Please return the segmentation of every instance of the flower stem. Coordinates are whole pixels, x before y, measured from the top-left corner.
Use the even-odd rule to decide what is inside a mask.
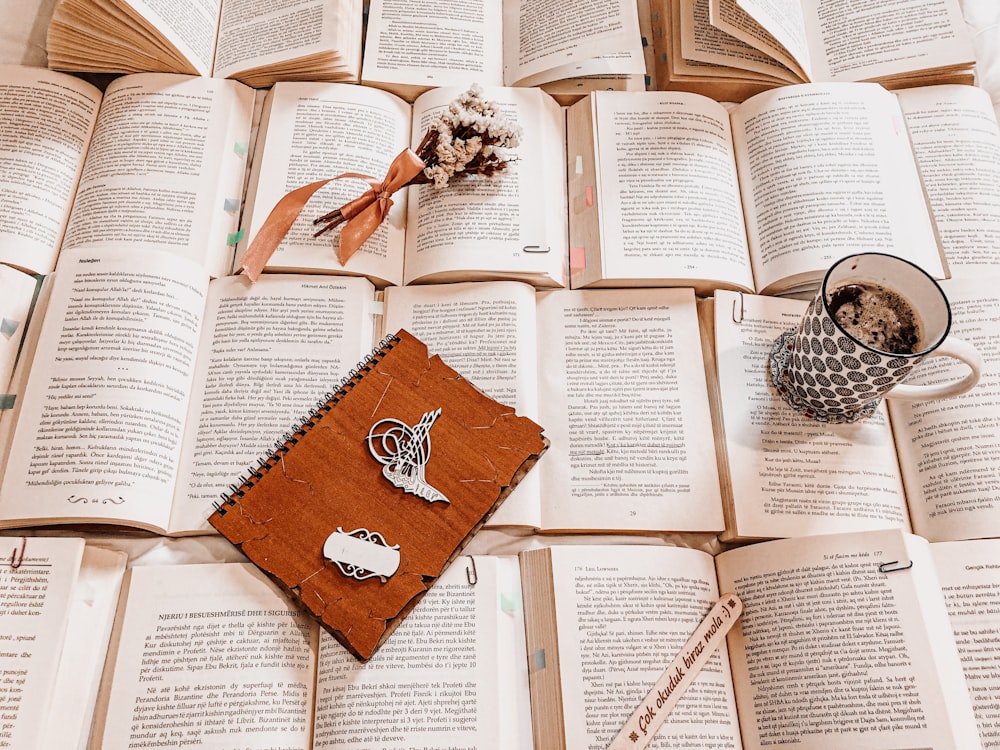
[[[313,220],[313,226],[326,224],[312,235],[314,238],[318,237],[335,228],[346,220],[339,208]]]

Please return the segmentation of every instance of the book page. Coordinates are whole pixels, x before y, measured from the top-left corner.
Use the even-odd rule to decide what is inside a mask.
[[[249,563],[208,563],[130,567],[126,599],[109,658],[100,715],[93,734],[96,747],[123,747],[152,740],[159,745],[189,745],[209,750],[280,747],[284,750],[310,750],[318,628],[308,614]]]
[[[362,30],[362,0],[288,0],[261,5],[254,0],[223,0],[222,4],[213,75],[220,78],[239,77],[240,73],[249,69],[275,65],[293,69],[289,61],[328,54],[330,70],[312,71],[310,78],[318,73],[330,74],[338,67],[344,78],[356,78],[359,70]],[[302,74],[309,75],[310,71],[303,68]]]
[[[772,34],[755,21],[735,0],[708,0],[709,21],[712,26],[740,41],[791,71],[802,81],[808,80],[809,76],[803,68],[803,63],[795,59]],[[801,15],[792,7],[791,12],[795,15]],[[793,29],[791,36],[796,39],[797,34]],[[808,65],[808,56],[804,61]],[[703,0],[694,0],[699,3]]]
[[[67,630],[63,646],[49,715],[59,718],[45,722],[43,738],[38,747],[65,750],[84,750],[87,746],[102,673],[128,556],[125,552],[88,544],[84,549],[79,574],[70,605]]]
[[[213,504],[237,477],[256,467],[255,460],[271,452],[277,440],[299,426],[304,415],[308,414],[373,347],[373,286],[366,278],[268,274],[251,284],[244,274],[214,280],[210,285],[203,336],[194,383],[171,520],[171,532],[215,533],[207,523]]]
[[[551,547],[552,580],[561,674],[562,701],[567,748],[605,748],[676,655],[719,596],[711,556],[698,550],[660,546],[631,545],[593,546],[562,545]],[[677,704],[649,746],[653,748],[702,747],[741,749],[728,657],[725,647],[714,654]]]
[[[431,0],[372,0],[369,9],[362,72],[362,83],[392,90],[401,87],[417,87],[421,90],[444,86],[464,86],[474,81],[484,86],[503,85],[502,51],[503,45],[501,4],[498,0],[474,0],[460,4]]]
[[[0,538],[0,596],[3,602],[3,615],[0,622],[0,746],[11,748],[45,747],[43,743],[46,723],[62,721],[61,717],[49,715],[50,703],[56,691],[57,675],[84,546],[84,539],[9,536]]]
[[[271,210],[286,193],[308,184],[347,173],[361,173],[383,181],[394,157],[409,145],[410,107],[402,100],[386,92],[366,87],[336,83],[278,82],[269,93],[262,116],[257,156],[252,170],[242,226],[245,236],[238,247],[236,268],[240,268],[239,258],[256,236]],[[364,194],[370,188],[364,181],[355,178],[334,180],[316,192],[277,248],[266,269],[367,275],[379,286],[402,283],[403,247],[407,193],[404,189],[394,194],[387,218],[343,267],[335,256],[340,229],[315,238],[314,219]]]
[[[897,93],[943,251],[953,277],[978,276],[983,272],[992,273],[1000,262],[1000,127],[988,93],[982,88],[963,85],[943,85],[905,89]]]
[[[745,747],[796,746],[814,750],[928,748],[939,750],[970,750],[981,747],[951,628],[926,540],[895,530],[849,534],[830,534],[756,544],[724,552],[716,558],[720,591],[734,591],[743,600],[744,614],[727,638]]]
[[[752,260],[759,294],[769,294],[797,283],[816,286],[831,263],[859,250],[890,253],[914,262],[938,279],[946,275],[897,98],[877,84],[852,84],[805,84],[784,87],[754,96],[732,111],[732,126]]]
[[[598,200],[603,200],[601,242],[605,276],[611,279],[642,279],[651,286],[656,279],[671,280],[671,286],[709,280],[706,286],[730,285],[750,291],[754,288],[728,115],[722,106],[704,96],[682,92],[629,93],[599,92],[593,95],[598,183],[596,187]]]
[[[360,663],[329,635],[321,632],[316,698],[315,750],[340,746],[346,741],[359,750],[450,750],[454,748],[523,748],[531,746],[527,667],[517,561],[513,558],[460,556],[445,571],[433,587],[367,663]]]
[[[967,66],[974,62],[972,43],[963,18],[961,3],[951,0],[859,0],[849,3],[827,2],[802,2],[802,21],[808,41],[813,68],[812,80],[859,81],[953,65]]]
[[[543,526],[548,529],[588,529],[706,531],[721,529],[721,504],[694,291],[687,289],[556,291],[541,295],[538,304],[539,417],[552,444],[537,464],[542,476]]]
[[[385,311],[382,324],[383,335],[405,329],[425,343],[430,351],[493,399],[513,408],[517,414],[539,421],[538,406],[535,324],[535,289],[527,284],[499,281],[388,287],[384,294]],[[538,471],[530,471],[518,484],[489,521],[489,525],[540,526]]]
[[[47,274],[54,268],[102,96],[99,90],[77,78],[48,70],[3,64],[0,69],[0,111],[5,126],[0,132],[0,150],[4,153],[3,174],[0,178],[0,197],[5,209],[0,214],[0,261],[33,273]]]
[[[506,119],[521,126],[523,133],[509,166],[495,177],[453,177],[443,188],[430,184],[411,187],[408,204],[404,283],[500,279],[515,279],[546,287],[565,286],[567,235],[566,217],[565,115],[553,98],[536,88],[483,87],[483,99],[495,102]],[[415,103],[410,147],[416,148],[430,125],[464,89],[446,88],[426,92]]]
[[[132,10],[161,33],[169,44],[178,51],[181,57],[192,68],[187,72],[203,76],[211,76],[220,11],[221,0],[128,0]]]
[[[736,8],[725,16],[728,21],[742,31],[745,41],[755,45],[779,59],[790,56],[791,61],[798,64],[808,80],[816,80],[815,65],[809,45],[804,18],[804,11],[800,0],[735,0]]]
[[[995,699],[1000,692],[1000,569],[1000,539],[931,544],[931,553],[940,581],[973,706],[984,750],[1000,748],[1000,707]]]
[[[637,8],[634,0],[616,0],[604,3],[580,3],[569,7],[557,0],[533,0],[526,2],[503,0],[503,81],[505,85],[532,86],[577,75],[618,73],[623,74],[645,74],[645,68]],[[608,66],[609,55],[614,55],[615,65]]]
[[[622,83],[599,88],[605,90],[645,90],[645,63],[641,48],[636,47],[628,51],[604,54],[579,61],[572,61],[547,69],[543,72],[520,80],[513,84],[518,87],[537,86],[555,95],[551,84],[557,84],[570,85],[577,80],[584,81],[591,77],[600,80],[607,80],[614,76],[620,76],[630,82],[639,81],[641,85],[626,88]],[[624,70],[633,72],[620,73]]]
[[[1000,536],[999,503],[996,490],[1000,475],[1000,445],[992,438],[1000,428],[1000,349],[996,334],[1000,320],[1000,303],[996,291],[1000,278],[994,275],[973,279],[952,279],[941,282],[953,311],[951,334],[971,343],[983,356],[984,366],[980,382],[968,393],[948,399],[918,402],[888,401],[915,532],[933,541]],[[907,379],[907,383],[918,384],[959,379],[968,371],[966,366],[948,357],[926,359]]]
[[[646,91],[646,76],[637,74],[627,75],[623,74],[619,75],[613,74],[584,76],[553,81],[539,86],[542,90],[551,95],[559,101],[569,103],[591,92],[604,90],[625,91]]]
[[[890,527],[909,528],[899,467],[884,404],[869,418],[850,424],[829,424],[811,420],[790,407],[770,385],[768,377],[769,356],[775,340],[786,331],[796,329],[808,302],[718,291],[715,304],[715,332],[718,378],[726,453],[725,484],[731,487],[731,516],[727,521],[728,532],[744,538],[782,537]]]
[[[24,398],[0,495],[0,514],[6,521],[29,520],[38,523],[95,521],[132,523],[159,530],[166,528],[198,345],[208,279],[198,265],[169,254],[120,250],[99,254],[67,250],[60,263]]]
[[[107,90],[66,233],[64,249],[103,246],[124,248],[147,247],[166,250],[201,263],[213,277],[227,274],[233,259],[229,236],[236,230],[246,164],[245,155],[252,117],[253,91],[238,82],[170,74],[138,74],[117,79]]]
[[[0,265],[0,392],[7,394],[20,349],[31,315],[37,287],[40,283],[35,277],[6,265]],[[10,408],[10,404],[4,403],[3,408]]]
[[[7,385],[5,409],[0,410],[0,476],[2,476],[7,463],[14,431],[23,401],[23,396],[30,378],[31,367],[55,277],[55,273],[41,278],[29,321],[21,343],[21,348],[12,374]]]
[[[685,59],[741,69],[775,77],[791,83],[799,82],[804,79],[788,67],[784,59],[778,60],[719,26],[713,25],[710,16],[710,0],[684,0],[680,5],[680,20],[681,46]]]
[[[707,85],[707,89],[694,90],[718,92],[717,101],[742,101],[752,94],[781,83],[773,77],[729,65],[718,65],[684,57],[681,15],[690,11],[681,5],[688,0],[658,0],[662,9],[654,19],[653,33],[664,40],[658,47],[664,54],[657,53],[655,74],[658,81],[676,82],[680,87],[689,83],[694,86]]]

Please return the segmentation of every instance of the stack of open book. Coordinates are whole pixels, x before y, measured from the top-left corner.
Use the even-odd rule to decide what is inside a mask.
[[[371,661],[359,663],[251,564],[227,563],[129,567],[123,579],[124,560],[73,538],[6,539],[21,565],[0,575],[8,614],[0,624],[6,680],[0,690],[18,717],[3,730],[14,747],[83,747],[93,711],[95,747],[279,747],[300,750],[349,743],[359,748],[569,748],[606,746],[721,592],[739,590],[746,609],[721,652],[715,654],[667,719],[656,741],[675,747],[723,747],[754,750],[790,742],[815,747],[932,747],[936,750],[977,750],[996,729],[998,618],[1000,540],[935,543],[896,530],[778,540],[711,555],[695,549],[645,545],[572,545],[522,551],[517,557],[463,557],[453,564]]]
[[[890,88],[950,83],[973,83],[975,59],[973,44],[958,0],[914,0],[902,3],[879,0],[860,0],[848,3],[831,0],[793,0],[779,4],[752,0],[650,0],[654,38],[661,53],[655,57],[655,75],[660,88],[699,92],[723,101],[741,101],[768,88],[803,82],[876,81]]]
[[[568,5],[542,1],[439,6],[372,0],[362,53],[362,3],[350,0],[184,2],[59,0],[49,32],[50,69],[2,66],[0,232],[0,587],[0,746],[47,747],[516,748],[604,748],[715,600],[733,590],[746,605],[741,621],[680,702],[652,746],[760,750],[769,746],[980,749],[999,734],[1000,520],[995,501],[1000,461],[1000,300],[1000,130],[989,94],[970,83],[971,48],[955,1],[767,3],[750,0],[662,0]],[[378,341],[405,328],[483,393],[544,427],[550,446],[487,521],[501,554],[462,554],[440,574],[413,573],[409,614],[362,664],[296,600],[228,545],[229,561],[157,566],[104,548],[120,535],[211,548],[215,505]],[[953,333],[974,343],[986,364],[974,391],[942,402],[882,405],[863,423],[835,426],[804,420],[767,387],[766,356],[775,337],[798,324],[809,291],[835,259],[863,248],[904,256],[940,279],[953,307]],[[514,163],[497,179],[399,190],[385,221],[346,264],[336,260],[337,233],[315,239],[311,220],[366,190],[362,180],[335,180],[318,192],[254,284],[236,270],[269,211],[287,190],[348,172],[381,178],[398,152],[416,145],[431,119],[474,80],[524,132]],[[240,519],[241,542],[260,549],[270,517],[258,508]],[[662,90],[645,91],[643,32],[647,29]],[[101,88],[55,69],[125,72]],[[306,503],[318,485],[282,472]],[[925,381],[952,377],[933,361],[915,376]],[[373,581],[367,627],[386,599]],[[321,471],[352,482],[351,467],[330,464]],[[313,610],[337,609],[316,595]]]

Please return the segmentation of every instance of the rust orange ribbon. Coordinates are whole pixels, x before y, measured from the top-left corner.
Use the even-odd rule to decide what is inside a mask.
[[[406,149],[397,155],[391,164],[384,180],[358,173],[346,173],[299,187],[282,197],[268,215],[241,261],[243,272],[253,281],[257,280],[276,249],[314,193],[333,180],[348,178],[361,179],[369,184],[370,190],[339,208],[346,220],[341,229],[338,259],[343,265],[385,219],[393,203],[390,196],[419,174],[426,164],[412,150]]]

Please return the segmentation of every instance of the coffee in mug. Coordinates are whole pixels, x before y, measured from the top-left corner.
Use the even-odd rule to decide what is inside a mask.
[[[958,395],[972,388],[980,377],[982,359],[971,345],[949,334],[952,313],[946,297],[937,282],[919,267],[907,261],[883,253],[863,253],[843,258],[830,268],[796,331],[785,332],[774,344],[769,362],[769,380],[786,402],[809,417],[826,422],[852,422],[872,414],[882,397],[924,400]],[[950,356],[966,363],[970,372],[958,381],[928,385],[905,385],[901,383],[918,363],[931,356]]]
[[[920,351],[922,336],[921,325],[916,311],[909,301],[890,288],[877,284],[847,283],[829,291],[829,307],[834,319],[846,333],[865,345],[884,352],[909,355]]]

